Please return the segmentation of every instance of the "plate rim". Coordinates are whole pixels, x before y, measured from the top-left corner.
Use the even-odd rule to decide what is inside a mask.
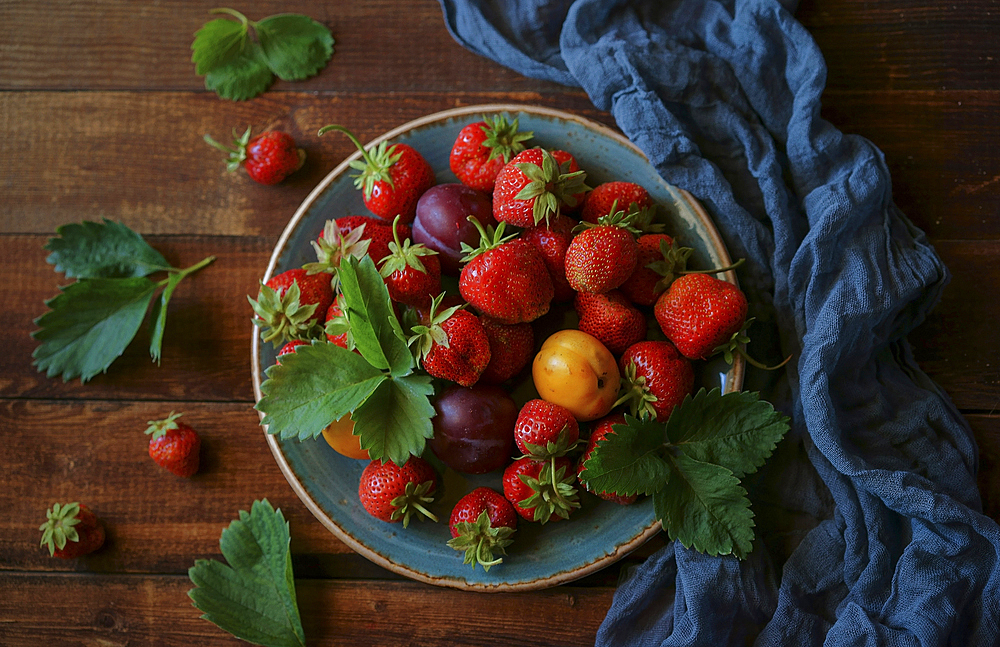
[[[293,491],[317,520],[341,541],[370,561],[394,573],[428,584],[478,592],[507,592],[540,590],[576,580],[613,564],[660,532],[662,523],[656,520],[630,540],[617,546],[614,550],[591,562],[578,567],[526,582],[471,582],[445,577],[435,577],[394,561],[363,544],[340,526],[323,510],[302,484],[282,452],[279,441],[263,423],[264,413],[256,409],[256,404],[263,396],[261,389],[263,371],[259,362],[260,338],[257,327],[252,325],[251,372],[256,411],[270,450],[280,470]],[[496,103],[465,106],[435,112],[407,122],[382,134],[364,145],[366,150],[420,127],[459,117],[480,116],[484,113],[529,113],[578,123],[605,136],[630,149],[648,161],[644,153],[624,135],[594,120],[554,108],[512,103]],[[276,242],[261,282],[270,279],[292,235],[315,201],[349,167],[351,162],[362,157],[361,151],[355,151],[330,171],[301,202]],[[712,247],[717,251],[724,266],[732,264],[728,249],[710,216],[698,200],[683,188],[675,187],[707,231]],[[745,366],[742,356],[736,355],[724,389],[726,393],[742,388]],[[724,280],[738,286],[735,269],[721,273]]]

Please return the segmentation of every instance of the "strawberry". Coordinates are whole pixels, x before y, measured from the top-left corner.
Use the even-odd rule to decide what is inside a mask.
[[[575,296],[576,292],[568,283],[565,272],[565,254],[574,236],[573,228],[577,223],[569,217],[561,215],[557,215],[550,218],[549,222],[535,227],[531,227],[523,231],[519,238],[534,245],[540,253],[545,263],[552,281],[554,290],[553,301],[560,302],[569,301]]]
[[[578,422],[570,411],[563,406],[540,399],[533,399],[525,403],[520,410],[514,429],[514,439],[517,446],[524,455],[541,460],[546,460],[566,454],[575,447],[579,439],[580,433]]]
[[[628,505],[635,502],[637,495],[622,496],[611,492],[594,492],[587,483],[580,477],[585,468],[585,463],[591,456],[599,441],[604,439],[608,434],[614,434],[613,425],[618,424],[622,425],[626,424],[624,414],[614,414],[605,417],[595,422],[585,451],[578,460],[576,472],[578,481],[585,490],[604,500],[624,505]]]
[[[668,271],[669,279],[665,280],[665,276],[661,272],[667,268],[669,262],[667,258],[671,252],[673,241],[671,237],[662,233],[649,233],[639,236],[637,242],[638,247],[636,269],[620,288],[623,294],[635,305],[652,306],[673,279],[673,273]]]
[[[378,460],[372,461],[366,466],[361,475],[358,490],[360,502],[367,512],[377,519],[388,522],[402,521],[404,528],[408,526],[411,516],[415,515],[422,520],[426,517],[437,522],[436,516],[425,508],[432,501],[438,478],[433,468],[425,459],[415,456],[411,456],[401,467],[390,461],[384,462]]]
[[[297,148],[294,139],[287,133],[275,131],[268,131],[252,138],[249,126],[242,136],[238,136],[234,128],[233,133],[235,149],[227,147],[217,142],[207,134],[203,137],[207,143],[227,153],[227,168],[231,173],[243,165],[250,178],[261,184],[272,185],[280,182],[303,165],[305,158],[305,151]]]
[[[681,355],[669,341],[643,341],[632,345],[625,351],[619,361],[620,372],[623,377],[623,392],[616,404],[628,403],[632,415],[653,417],[660,422],[666,422],[675,406],[679,405],[694,388],[694,372],[690,361]]]
[[[350,166],[361,172],[355,176],[355,185],[363,191],[363,199],[366,207],[376,215],[388,221],[393,220],[398,215],[407,224],[414,220],[417,200],[435,181],[433,169],[424,157],[409,145],[400,143],[390,145],[384,140],[370,150],[366,150],[351,132],[339,125],[328,125],[319,129],[319,136],[334,129],[347,135],[361,153],[363,161],[356,160],[350,161]]]
[[[646,338],[647,324],[645,315],[632,305],[619,290],[611,290],[602,294],[593,294],[585,292],[577,293],[574,303],[575,309],[579,317],[578,329],[595,337],[600,341],[616,356],[620,355],[631,345]]]
[[[602,293],[621,286],[634,272],[637,262],[638,244],[631,228],[629,216],[620,210],[599,220],[599,224],[584,223],[579,226],[584,229],[575,236],[566,253],[565,268],[567,281],[578,292]]]
[[[281,364],[280,360],[281,356],[295,352],[298,347],[304,345],[311,345],[310,341],[300,340],[291,340],[283,345],[277,354],[276,363]]]
[[[465,552],[464,563],[474,566],[478,562],[487,572],[493,566],[502,562],[502,558],[495,557],[495,553],[506,555],[505,548],[512,543],[511,536],[516,529],[518,516],[512,505],[502,494],[488,487],[477,487],[460,499],[453,508],[449,521],[449,528],[453,538],[446,543],[454,549]]]
[[[350,324],[343,310],[343,294],[338,294],[336,298],[330,305],[327,310],[324,322],[324,332],[329,342],[346,349],[354,350],[354,341],[351,332]]]
[[[506,223],[500,223],[495,230],[489,225],[485,230],[473,217],[472,221],[481,232],[481,246],[475,249],[463,244],[466,255],[462,260],[467,262],[459,277],[459,290],[463,298],[481,313],[504,323],[530,322],[548,312],[554,291],[544,260],[536,248],[528,242],[503,235]]]
[[[258,300],[248,299],[256,315],[253,320],[254,324],[261,328],[262,339],[273,343],[276,349],[288,340],[312,338],[319,334],[319,322],[335,298],[331,284],[333,276],[327,273],[309,274],[307,270],[299,268],[286,271],[261,284]]]
[[[197,432],[190,426],[177,420],[182,414],[172,413],[164,420],[147,421],[149,426],[144,432],[151,436],[148,449],[149,455],[157,464],[178,476],[185,477],[193,476],[199,468],[201,440]]]
[[[397,229],[393,228],[394,240],[389,243],[390,254],[382,259],[380,274],[384,278],[390,297],[394,301],[414,306],[424,304],[429,304],[434,295],[441,293],[441,266],[436,252],[421,244],[412,244],[408,237],[401,245]],[[400,217],[397,216],[394,224],[398,224]]]
[[[690,359],[705,359],[734,341],[734,337],[743,330],[748,308],[747,300],[741,290],[731,283],[705,274],[687,274],[676,278],[670,286],[658,299],[654,307],[654,315],[663,332],[684,356]]]
[[[549,152],[559,165],[561,174],[568,175],[582,171],[576,159],[571,153],[561,150],[553,150]],[[562,210],[565,213],[577,213],[581,208],[586,195],[590,188],[581,181],[578,192],[571,194],[565,198],[565,203]]]
[[[327,273],[336,276],[342,259],[352,256],[359,260],[369,253],[370,239],[364,239],[366,224],[354,229],[343,229],[336,220],[327,220],[322,233],[315,241],[310,241],[316,253],[317,261],[303,265],[308,274]]]
[[[85,505],[74,502],[66,504],[55,503],[47,512],[47,521],[38,528],[42,533],[40,546],[48,548],[51,556],[67,559],[79,557],[96,551],[103,545],[105,538],[105,530],[95,514]]]
[[[352,215],[339,218],[336,221],[342,232],[346,234],[356,229],[362,229],[361,241],[369,241],[367,252],[375,263],[376,267],[380,267],[381,260],[390,254],[389,245],[394,239],[394,231],[402,239],[412,238],[412,230],[410,226],[401,222],[395,223],[395,227],[385,220],[372,216]]]
[[[576,196],[587,189],[584,183],[586,173],[579,171],[563,173],[558,162],[549,151],[539,148],[533,148],[520,153],[502,168],[496,179],[493,196],[493,215],[498,222],[503,222],[522,227],[534,226],[560,213],[561,207],[575,205]]]
[[[532,138],[533,132],[518,132],[518,118],[511,123],[501,114],[491,118],[484,115],[484,120],[466,125],[460,132],[452,148],[449,158],[450,168],[462,184],[489,194],[493,192],[495,180],[500,171],[514,156],[525,150],[523,142]]]
[[[584,200],[580,217],[582,221],[596,224],[601,217],[608,215],[618,208],[630,211],[633,204],[636,206],[635,210],[652,208],[655,204],[645,188],[635,183],[622,181],[614,181],[597,185],[587,194]]]
[[[429,375],[454,382],[467,387],[476,383],[490,361],[490,348],[488,338],[478,317],[458,306],[439,311],[443,293],[432,301],[427,324],[419,324],[412,328],[413,335],[408,342],[411,346],[416,346],[417,357]]]
[[[519,515],[526,520],[539,522],[543,524],[551,520],[566,519],[579,504],[577,490],[571,484],[575,479],[575,474],[571,469],[571,460],[564,456],[545,461],[524,457],[514,460],[505,470],[502,479],[504,496],[511,502]]]
[[[480,320],[489,342],[490,350],[490,360],[480,379],[485,384],[499,384],[518,374],[530,362],[534,355],[534,334],[532,326],[528,323],[504,324],[483,315]]]

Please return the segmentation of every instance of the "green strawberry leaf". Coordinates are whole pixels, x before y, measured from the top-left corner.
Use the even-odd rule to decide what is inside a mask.
[[[720,465],[730,470],[738,478],[756,471],[773,452],[777,444],[789,430],[789,417],[776,411],[770,403],[761,400],[758,392],[735,392],[722,395],[719,388],[707,392],[703,389],[693,396],[688,395],[666,423],[666,438],[688,456],[696,460]]]
[[[387,288],[372,259],[366,255],[360,261],[351,255],[341,261],[338,275],[344,299],[343,309],[350,326],[355,346],[365,359],[378,369],[387,370],[394,376],[406,375],[412,371],[414,360],[405,340],[401,327],[393,309]]]
[[[289,14],[279,14],[262,20],[256,24],[257,32],[262,52],[269,68],[282,80],[291,81],[305,79],[318,73],[332,56],[334,40],[329,30],[323,25],[303,15]]]
[[[669,482],[671,467],[663,457],[664,443],[664,426],[651,419],[640,419],[626,415],[626,425],[612,425],[613,432],[599,441],[586,462],[580,477],[594,492],[614,492],[623,496],[638,494],[651,494],[663,488]]]
[[[45,302],[50,310],[34,321],[41,328],[33,332],[32,336],[43,343],[34,350],[35,365],[49,377],[61,374],[65,382],[79,376],[84,383],[100,372],[105,372],[112,362],[122,354],[135,335],[144,318],[158,285],[144,277],[128,278],[104,278],[84,279],[60,288],[61,294]]]
[[[187,274],[179,272],[170,274],[167,279],[167,284],[159,299],[154,301],[150,316],[150,356],[159,366],[161,358],[162,340],[165,331],[167,308],[170,299],[177,286]]]
[[[212,12],[229,14],[237,20],[219,19],[209,21],[196,34],[191,48],[196,74],[205,76],[206,89],[215,91],[220,97],[235,100],[250,99],[266,90],[276,74],[284,80],[300,80],[318,73],[332,56],[334,39],[325,26],[305,16],[294,14],[279,14],[254,23],[238,11],[224,8]],[[251,37],[250,30],[254,30],[256,38]]]
[[[305,638],[297,603],[290,548],[289,526],[280,510],[276,510],[265,500],[253,502],[250,513],[239,511],[239,520],[234,520],[220,535],[220,548],[229,565],[215,560],[197,560],[187,573],[195,587],[188,592],[194,606],[204,613],[200,616],[242,640],[267,647],[305,647]]]
[[[420,455],[424,451],[426,440],[433,436],[433,427],[431,421],[436,412],[428,399],[434,392],[430,376],[414,374],[385,380],[379,384],[364,403],[357,407],[352,416],[355,422],[354,434],[360,436],[361,447],[369,450],[369,455],[373,460],[388,459],[401,466],[413,455]]]
[[[678,540],[685,546],[713,556],[733,554],[742,560],[751,550],[754,534],[753,516],[747,494],[731,471],[721,466],[696,460],[679,451],[670,457],[674,473],[665,486],[653,495],[655,514],[667,531],[671,540]]]
[[[254,408],[265,414],[262,423],[270,434],[280,435],[282,439],[295,438],[302,440],[317,437],[328,424],[352,412],[373,393],[380,384],[389,378],[358,354],[327,342],[320,342],[297,348],[296,352],[282,356],[281,363],[267,368],[267,378],[261,386],[263,396]]]
[[[68,278],[125,278],[146,276],[157,271],[172,269],[163,256],[149,245],[140,235],[123,224],[105,219],[100,223],[87,221],[60,226],[56,231],[58,237],[49,239],[44,248],[52,253],[45,260],[55,266],[56,271],[65,273]]]

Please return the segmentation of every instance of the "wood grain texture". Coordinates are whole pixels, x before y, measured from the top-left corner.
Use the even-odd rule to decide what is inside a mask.
[[[309,646],[338,645],[374,646],[403,645],[414,647],[505,645],[553,647],[593,645],[596,632],[612,600],[613,588],[584,588],[563,586],[527,596],[516,594],[484,594],[453,591],[410,582],[394,582],[298,580],[296,588],[305,635]],[[201,618],[186,595],[192,584],[183,576],[94,576],[0,573],[0,641],[4,644],[58,644],[122,646],[246,645]]]

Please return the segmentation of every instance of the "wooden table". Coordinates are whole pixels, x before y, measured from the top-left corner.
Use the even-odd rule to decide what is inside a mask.
[[[255,100],[233,104],[205,91],[189,60],[192,35],[217,3],[188,0],[148,3],[37,0],[0,2],[0,257],[4,258],[0,320],[0,533],[0,644],[233,644],[238,642],[199,617],[187,598],[187,570],[197,558],[218,557],[220,531],[256,498],[268,497],[290,520],[301,612],[310,644],[499,644],[590,645],[613,596],[621,566],[637,563],[664,544],[659,536],[621,563],[572,584],[535,593],[484,595],[426,586],[384,571],[355,554],[320,525],[297,499],[272,458],[251,404],[249,304],[280,230],[313,186],[353,149],[345,137],[314,137],[318,127],[332,121],[350,126],[363,141],[429,112],[476,103],[519,102],[565,109],[613,125],[580,91],[522,77],[459,47],[447,33],[436,2],[262,2],[243,8],[255,19],[283,11],[305,13],[329,26],[337,40],[335,56],[321,75],[301,83],[278,83]],[[941,304],[911,338],[919,362],[965,412],[981,447],[980,482],[986,513],[1000,520],[1000,343],[996,343],[1000,309],[1000,69],[1000,4],[994,1],[805,0],[797,14],[817,39],[830,67],[823,114],[842,130],[867,136],[886,153],[898,204],[929,236],[954,275]],[[108,372],[85,384],[45,378],[31,366],[33,322],[63,280],[46,262],[42,246],[60,224],[105,217],[121,221],[141,233],[175,265],[186,266],[214,253],[216,263],[182,283],[172,302],[161,367],[148,361],[145,331]],[[219,138],[248,125],[288,130],[308,150],[303,170],[275,188],[255,185],[242,173],[228,175],[218,155],[200,140],[205,132]],[[108,544],[95,555],[69,562],[50,558],[38,545],[38,526],[53,501],[86,501],[108,526]],[[188,481],[156,467],[146,454],[145,421],[179,410],[204,434],[202,472]]]

